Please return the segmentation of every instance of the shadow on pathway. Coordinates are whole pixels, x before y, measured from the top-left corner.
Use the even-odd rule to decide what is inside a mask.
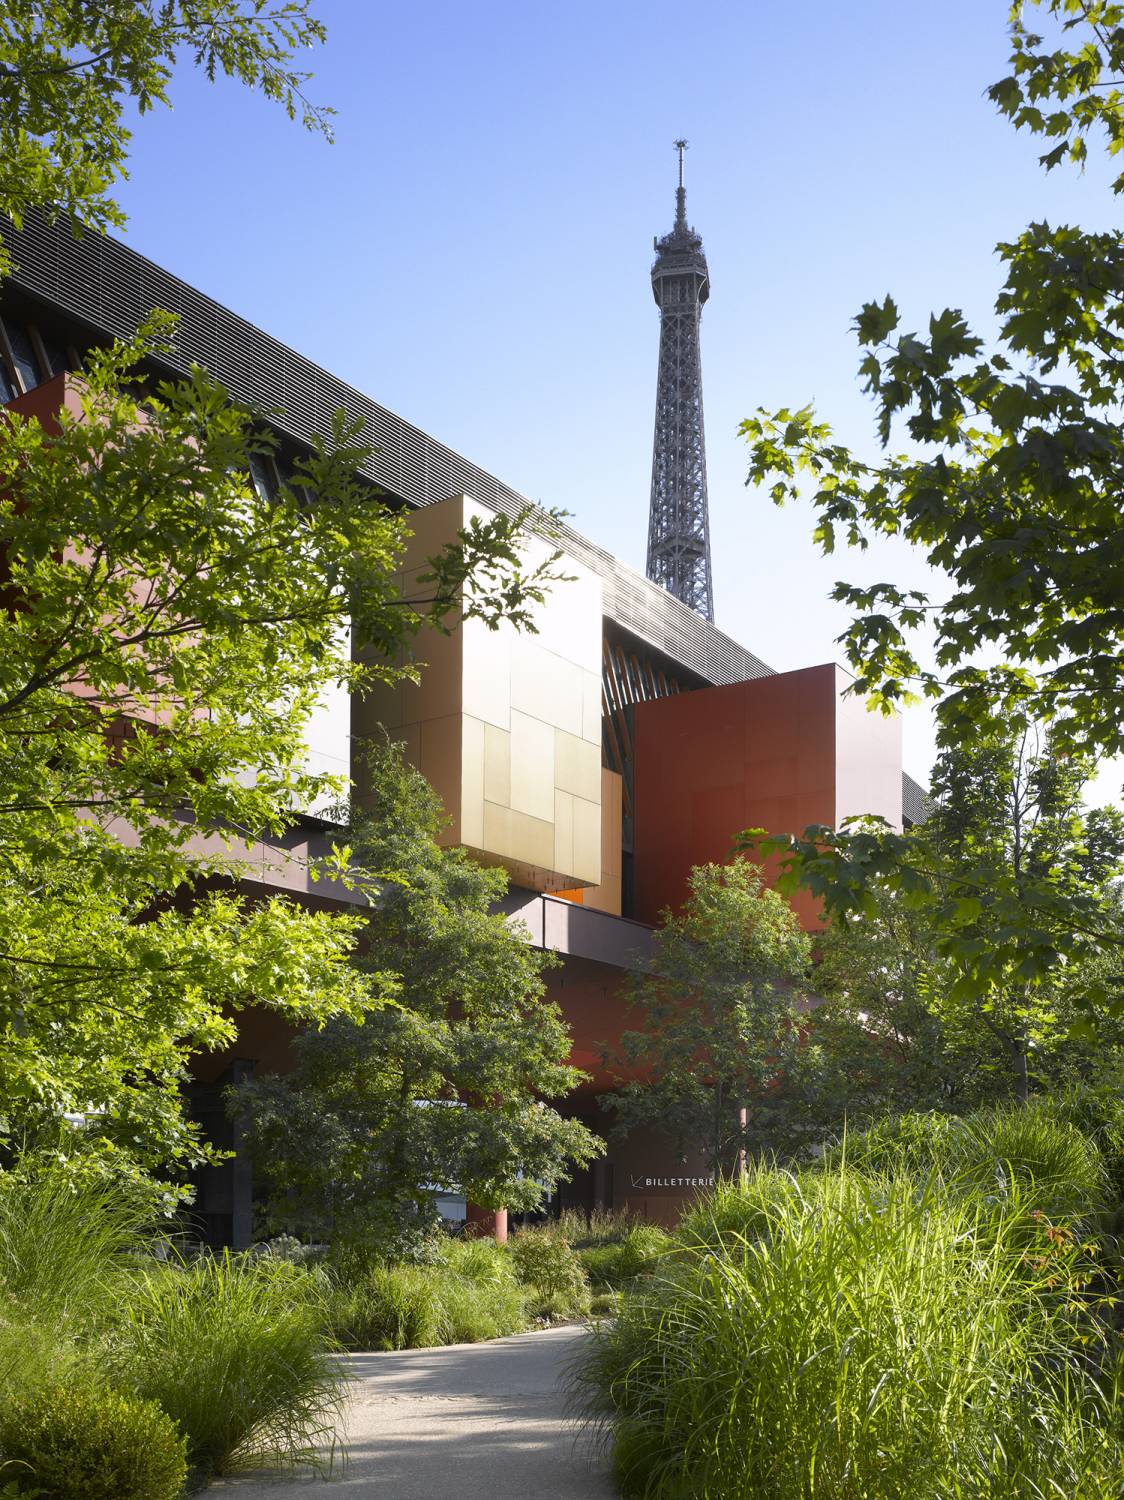
[[[481,1344],[387,1354],[360,1354],[348,1358],[354,1381],[347,1423],[350,1463],[333,1478],[242,1476],[214,1485],[208,1493],[240,1491],[247,1500],[429,1500],[450,1493],[462,1500],[596,1500],[617,1495],[601,1453],[565,1419],[564,1373],[586,1332],[579,1327],[562,1327]]]

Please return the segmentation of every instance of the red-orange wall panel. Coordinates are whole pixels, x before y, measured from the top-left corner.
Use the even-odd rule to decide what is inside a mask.
[[[901,787],[900,728],[897,721],[868,714],[861,700],[842,697],[850,678],[832,663],[732,685],[704,689],[637,705],[634,714],[635,749],[634,916],[654,923],[665,906],[677,907],[685,897],[688,873],[694,865],[728,860],[736,834],[748,827],[761,827],[772,833],[799,832],[812,823],[833,826],[844,816],[870,810],[900,824]],[[802,893],[793,902],[804,926],[815,929],[823,924],[815,903]]]

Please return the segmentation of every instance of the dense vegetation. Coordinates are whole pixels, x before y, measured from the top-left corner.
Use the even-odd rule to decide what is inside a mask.
[[[906,589],[894,580],[836,585],[833,595],[854,613],[840,641],[861,693],[885,712],[922,694],[933,701],[939,746],[950,751],[1006,735],[1042,732],[1062,759],[1089,763],[1124,750],[1124,529],[1121,525],[1121,454],[1124,449],[1124,261],[1120,234],[1041,219],[994,247],[1005,278],[995,297],[997,337],[980,337],[957,307],[935,311],[924,328],[909,329],[892,297],[867,302],[855,317],[860,377],[873,400],[879,449],[873,457],[847,449],[808,404],[760,412],[742,425],[751,450],[748,480],[781,505],[802,495],[814,508],[814,540],[825,553],[888,536],[906,539],[949,587]],[[956,861],[945,846],[877,824],[792,830],[780,841],[791,877],[822,897],[833,914],[872,913],[881,894],[903,896],[932,923],[954,997],[976,1007],[977,1025],[985,1026],[991,1002],[1050,982],[1062,966],[1116,959],[1117,969],[1076,998],[1091,1033],[1124,1018],[1124,986],[1118,966],[1124,945],[1117,906],[1071,864],[1020,859],[1018,840],[973,842]],[[1085,165],[1091,146],[1103,142],[1111,159],[1124,145],[1124,9],[1118,0],[1010,0],[1010,72],[986,91],[1001,114],[1043,144],[1042,166]],[[1024,1021],[1008,1007],[999,1024],[1019,1039]]]
[[[600,1325],[579,1383],[588,1407],[609,1431],[623,1493],[658,1500],[710,1500],[757,1495],[775,1500],[944,1500],[1028,1500],[1060,1495],[1095,1500],[1118,1494],[1124,1456],[1124,1371],[1116,1299],[1121,1263],[1112,1224],[1114,1164],[1059,1110],[1048,1105],[986,1111],[961,1122],[918,1116],[841,1146],[826,1163],[792,1173],[760,1165],[687,1215],[655,1273],[623,1297],[615,1321]]]
[[[69,1478],[51,1478],[46,1493],[64,1500],[95,1493],[90,1473],[110,1473],[120,1482],[139,1452],[164,1452],[162,1473],[177,1473],[174,1452],[182,1447],[178,1481],[168,1490],[151,1489],[160,1500],[178,1493],[188,1466],[197,1480],[255,1463],[321,1462],[323,1445],[331,1446],[344,1378],[325,1331],[324,1290],[317,1278],[265,1257],[181,1258],[168,1242],[153,1238],[136,1206],[116,1189],[75,1189],[65,1177],[40,1174],[30,1186],[10,1177],[0,1185],[0,1394],[6,1416],[0,1427],[0,1458],[4,1480],[33,1496],[56,1470],[62,1448],[70,1452]],[[30,1409],[42,1414],[33,1427],[18,1416]],[[92,1403],[101,1414],[95,1422],[87,1412]],[[142,1484],[135,1500],[150,1500]]]
[[[1081,790],[1099,755],[1124,745],[1121,485],[1124,273],[1119,237],[1039,224],[1001,248],[1000,341],[990,355],[954,310],[905,335],[892,299],[866,305],[856,322],[883,443],[904,419],[912,452],[871,464],[843,450],[807,408],[751,420],[751,474],[783,501],[810,477],[821,545],[904,534],[954,580],[946,604],[885,585],[836,591],[858,614],[844,644],[862,687],[888,707],[919,686],[938,701],[937,813],[921,831],[815,830],[788,845],[791,868],[840,918],[821,942],[814,1013],[791,1003],[809,954],[786,909],[745,862],[697,873],[692,906],[666,921],[659,967],[641,980],[624,1062],[649,1066],[656,1087],[621,1089],[618,1123],[666,1122],[677,1144],[732,1167],[750,1151],[787,1150],[791,1171],[760,1160],[694,1210],[675,1234],[604,1218],[518,1232],[508,1248],[429,1236],[421,1182],[458,1181],[483,1201],[528,1207],[592,1143],[540,1103],[573,1083],[560,1018],[542,1003],[538,961],[487,916],[499,879],[436,847],[432,815],[401,768],[383,766],[384,810],[319,872],[366,882],[376,916],[358,960],[359,921],[237,896],[238,843],[193,844],[198,825],[283,833],[302,807],[347,790],[309,771],[302,732],[320,689],[400,674],[401,648],[456,609],[525,624],[552,571],[522,569],[514,524],[499,516],[432,560],[432,599],[406,608],[395,579],[407,523],[357,480],[364,440],[342,418],[275,487],[253,477],[275,448],[262,423],[205,374],[158,386],[144,360],[174,329],[165,317],[87,362],[83,419],[50,434],[32,419],[0,424],[0,534],[10,605],[0,618],[0,930],[0,1494],[52,1500],[160,1500],[237,1467],[329,1461],[345,1379],[338,1352],[469,1341],[603,1309],[580,1388],[609,1433],[626,1494],[680,1500],[760,1495],[778,1500],[1097,1500],[1120,1494],[1124,1457],[1120,1315],[1124,1116],[1118,1103],[1124,1003],[1120,817],[1084,809]],[[291,56],[324,34],[303,0],[74,4],[0,0],[0,210],[67,209],[94,226],[120,221],[109,193],[128,156],[127,109],[165,101],[176,53],[255,88],[322,128]],[[274,1219],[333,1234],[327,1253],[187,1254],[152,1229],[154,1209],[184,1196],[182,1169],[207,1153],[181,1106],[187,1056],[228,1044],[248,1003],[319,1025],[289,1083],[247,1088],[241,1102],[267,1162]],[[1013,72],[990,95],[1018,127],[1050,138],[1044,164],[1083,160],[1090,131],[1124,144],[1124,8],[1113,0],[1042,0],[1059,34],[1043,41],[1013,6]],[[921,661],[908,637],[932,620],[938,658]],[[414,1211],[416,1233],[400,1244],[384,1231]]]

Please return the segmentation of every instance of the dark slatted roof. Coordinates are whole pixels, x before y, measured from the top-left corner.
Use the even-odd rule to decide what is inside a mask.
[[[422,506],[464,493],[503,513],[519,513],[532,503],[491,474],[118,241],[90,231],[76,238],[65,221],[50,222],[35,214],[19,232],[0,219],[0,231],[18,267],[12,280],[22,291],[81,321],[97,336],[128,336],[155,306],[177,314],[180,320],[170,368],[182,371],[193,361],[203,365],[239,400],[267,411],[272,426],[300,443],[329,430],[332,415],[340,408],[362,421],[376,451],[366,466],[366,475],[411,505]],[[728,683],[770,673],[762,661],[667,593],[564,524],[556,529],[557,545],[602,578],[605,615],[712,683]]]

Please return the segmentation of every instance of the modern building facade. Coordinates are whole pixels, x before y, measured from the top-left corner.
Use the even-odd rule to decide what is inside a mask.
[[[350,769],[352,740],[384,725],[436,788],[451,819],[447,837],[510,874],[505,908],[531,941],[560,955],[548,985],[573,1029],[573,1061],[592,1075],[571,1104],[592,1126],[605,1128],[597,1097],[611,1086],[600,1057],[621,1031],[628,976],[647,954],[660,908],[679,902],[692,864],[728,857],[734,835],[747,825],[785,832],[871,810],[898,826],[924,816],[923,793],[902,771],[899,726],[845,695],[847,675],[831,663],[779,674],[662,586],[636,573],[575,531],[544,519],[531,548],[560,546],[572,581],[556,585],[537,614],[537,635],[467,623],[447,637],[426,637],[420,680],[349,702],[344,694],[323,703],[310,732],[310,751],[333,768]],[[0,308],[0,401],[48,411],[89,346],[132,331],[154,306],[179,314],[177,349],[160,367],[170,375],[202,363],[239,399],[270,413],[284,452],[297,453],[340,407],[364,421],[376,447],[363,473],[394,504],[411,508],[414,536],[404,575],[478,510],[522,513],[529,503],[493,476],[113,239],[32,218],[21,231],[2,226],[18,270],[3,284]],[[629,1208],[667,1219],[697,1190],[698,1164],[682,1162],[656,1133],[611,1144],[605,1158],[565,1188],[563,1202]],[[248,1069],[285,1069],[290,1037],[273,1016],[249,1013],[231,1054],[197,1060],[194,1107],[219,1139],[237,1146],[237,1128],[221,1116],[220,1089]],[[309,885],[304,865],[330,842],[322,819],[309,815],[280,843],[258,847],[246,889],[284,890],[295,900],[327,905],[356,898]],[[244,1243],[249,1234],[251,1181],[247,1163],[238,1159],[200,1181],[200,1215],[215,1242]],[[819,914],[806,904],[800,918],[814,928]]]

